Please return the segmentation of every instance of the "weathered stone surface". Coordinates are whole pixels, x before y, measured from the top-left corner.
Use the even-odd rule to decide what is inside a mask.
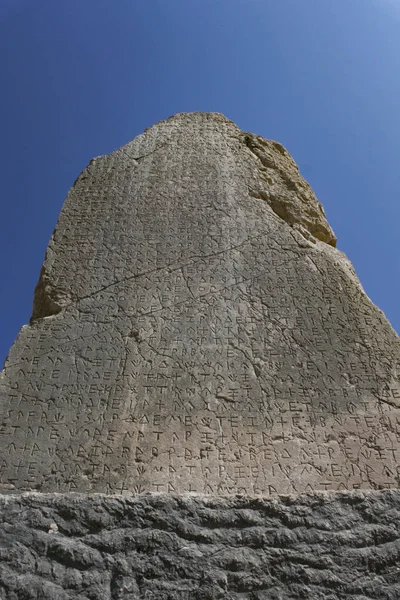
[[[10,353],[1,377],[0,488],[4,493],[19,490],[101,492],[190,492],[225,495],[244,493],[262,496],[311,490],[398,487],[399,475],[399,339],[384,316],[367,298],[347,258],[335,248],[335,238],[322,209],[288,153],[278,144],[244,132],[220,114],[181,114],[156,125],[113,154],[93,160],[71,188],[51,240],[36,292],[31,324],[23,328]]]
[[[308,495],[269,499],[188,497],[165,495],[114,496],[56,495],[31,494],[0,497],[0,597],[4,600],[134,600],[138,599],[187,600],[227,599],[244,600],[337,600],[398,599],[400,595],[400,491]]]

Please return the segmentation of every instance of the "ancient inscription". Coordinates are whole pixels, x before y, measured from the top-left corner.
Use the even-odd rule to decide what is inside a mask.
[[[153,492],[268,495],[307,491],[398,487],[400,472],[400,343],[386,319],[365,294],[345,256],[332,246],[333,235],[309,186],[294,172],[293,161],[269,141],[258,138],[255,154],[240,129],[220,115],[197,113],[175,117],[152,128],[113,154],[94,160],[80,176],[68,196],[52,240],[36,292],[32,323],[22,329],[1,374],[0,489],[4,492],[18,490],[112,492]],[[265,198],[278,196],[296,209],[288,222],[278,216]]]

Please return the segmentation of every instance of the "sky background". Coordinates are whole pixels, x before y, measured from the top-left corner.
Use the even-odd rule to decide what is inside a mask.
[[[338,238],[338,247],[350,257],[369,297],[381,308],[399,333],[400,329],[399,225],[400,207],[400,0],[67,0],[0,0],[0,50],[1,72],[0,116],[1,214],[0,359],[2,363],[21,326],[29,321],[34,290],[47,245],[69,187],[92,157],[108,153],[132,139],[150,125],[179,111],[220,111],[244,129],[281,142],[293,156],[322,203]]]

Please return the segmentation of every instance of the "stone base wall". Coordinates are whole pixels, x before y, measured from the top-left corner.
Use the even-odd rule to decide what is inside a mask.
[[[161,600],[262,599],[349,599],[356,600],[400,598],[400,491],[381,491],[328,494],[324,493],[266,499],[243,497],[172,496],[157,494],[122,496],[30,493],[0,496],[0,600],[131,600],[144,598]]]

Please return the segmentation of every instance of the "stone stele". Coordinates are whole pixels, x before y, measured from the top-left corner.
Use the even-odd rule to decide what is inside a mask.
[[[51,239],[35,293],[31,323],[23,327],[8,356],[1,378],[0,461],[0,490],[4,495],[25,491],[119,494],[147,492],[228,496],[237,494],[262,497],[303,492],[398,488],[400,470],[400,435],[399,339],[382,312],[368,299],[347,258],[336,247],[336,240],[323,209],[287,151],[278,143],[243,131],[221,114],[198,113],[180,114],[155,125],[116,152],[92,160],[71,188]]]

